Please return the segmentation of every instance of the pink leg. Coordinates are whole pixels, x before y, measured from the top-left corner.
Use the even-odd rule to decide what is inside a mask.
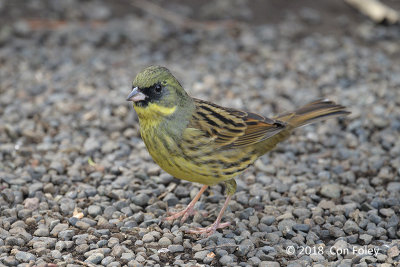
[[[173,213],[171,213],[171,216],[164,218],[167,220],[174,220],[182,216],[181,223],[184,223],[189,216],[193,214],[194,214],[194,207],[196,203],[199,199],[205,190],[207,189],[208,185],[204,185],[200,190],[199,192],[193,199],[185,209],[179,212]]]
[[[218,229],[220,229],[229,226],[230,224],[229,222],[223,223],[221,223],[221,220],[224,213],[227,207],[232,195],[228,195],[225,201],[224,205],[221,210],[216,220],[213,224],[208,227],[204,228],[198,228],[194,230],[190,230],[186,231],[189,233],[196,234],[205,234],[208,236],[212,235]]]

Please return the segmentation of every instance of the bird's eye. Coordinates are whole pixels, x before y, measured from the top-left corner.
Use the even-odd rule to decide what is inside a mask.
[[[157,84],[155,87],[155,91],[158,93],[160,93],[162,90],[162,88],[160,84]]]

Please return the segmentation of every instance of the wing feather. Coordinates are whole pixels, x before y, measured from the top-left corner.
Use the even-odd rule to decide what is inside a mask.
[[[282,122],[282,121],[270,119],[256,114],[228,108],[225,108],[209,102],[197,99],[195,99],[196,111],[188,126],[202,131],[213,140],[217,148],[238,148],[251,145],[256,144],[269,138],[280,132],[286,128],[286,123]]]

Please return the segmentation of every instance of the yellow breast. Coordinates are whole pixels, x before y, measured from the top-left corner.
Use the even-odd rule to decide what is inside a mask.
[[[213,140],[204,137],[200,131],[190,128],[186,129],[180,140],[176,141],[169,135],[167,131],[147,125],[141,128],[141,134],[148,150],[154,161],[164,170],[175,177],[181,179],[208,185],[213,185],[232,178],[238,175],[251,165],[257,157],[251,153],[251,149],[231,150],[215,150],[213,146]]]

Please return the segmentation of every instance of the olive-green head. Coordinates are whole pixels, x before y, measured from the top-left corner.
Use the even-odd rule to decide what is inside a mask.
[[[132,91],[126,100],[134,102],[134,107],[145,108],[152,104],[161,107],[166,107],[170,108],[176,106],[181,106],[185,104],[185,101],[188,101],[189,97],[178,81],[170,72],[167,68],[159,66],[149,66],[141,71],[134,80],[132,84]]]

